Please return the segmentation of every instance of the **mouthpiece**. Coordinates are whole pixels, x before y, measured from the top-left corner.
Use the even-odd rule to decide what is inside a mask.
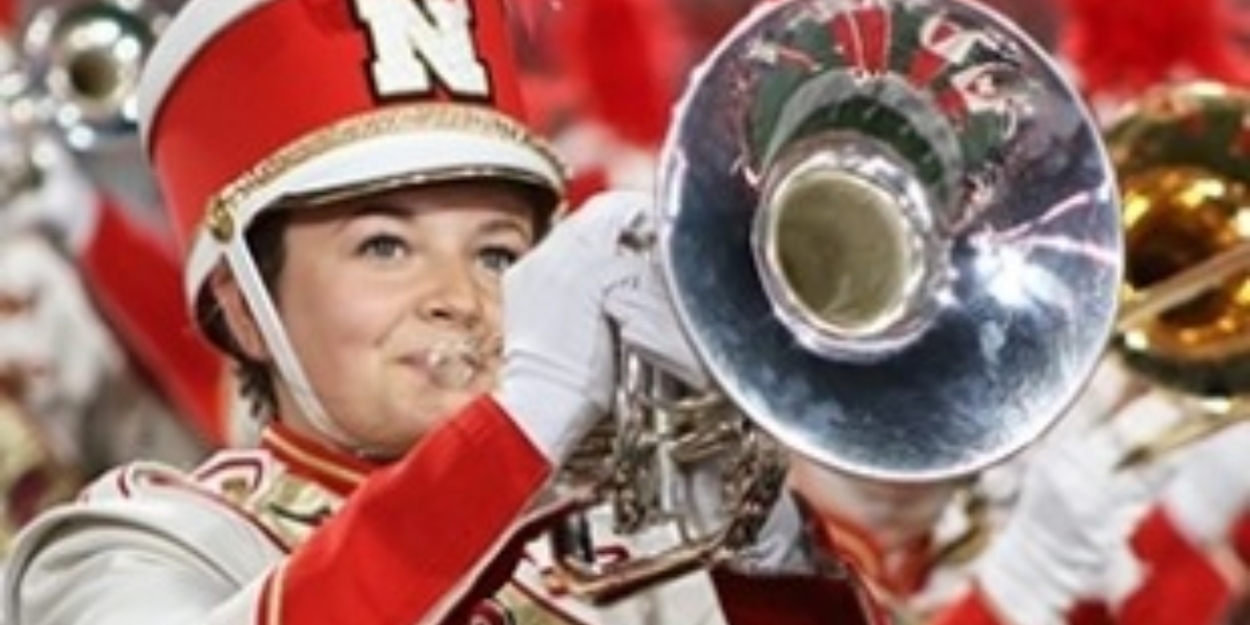
[[[434,345],[427,354],[427,365],[435,384],[446,389],[464,389],[478,376],[486,370],[489,364],[499,358],[501,349],[501,341],[497,338],[468,337],[443,341]]]

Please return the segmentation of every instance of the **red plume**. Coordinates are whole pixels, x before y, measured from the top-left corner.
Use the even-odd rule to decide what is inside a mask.
[[[566,69],[580,89],[586,109],[582,112],[614,129],[620,137],[633,144],[646,147],[657,146],[662,141],[687,63],[685,48],[680,28],[666,0],[581,0],[567,3],[559,19],[557,47],[565,59]]]
[[[17,0],[0,0],[0,34],[7,36],[11,35],[13,30],[18,25],[14,22],[18,19],[17,10]]]
[[[1147,3],[1140,0],[1063,0],[1067,18],[1060,43],[1060,53],[1074,64],[1082,87],[1088,96],[1126,96],[1164,81],[1179,78],[1205,78],[1224,82],[1246,84],[1250,79],[1250,62],[1238,41],[1250,31],[1249,25],[1228,7],[1225,0],[1152,0]]]

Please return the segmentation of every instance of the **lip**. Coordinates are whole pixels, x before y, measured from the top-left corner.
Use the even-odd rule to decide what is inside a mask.
[[[430,371],[430,350],[423,349],[409,352],[401,356],[398,360],[403,365],[426,372]]]
[[[449,390],[461,390],[469,387],[483,374],[483,369],[477,364],[475,354],[465,347],[474,345],[473,339],[459,338],[433,342],[429,345],[406,352],[398,360],[404,367],[409,367],[424,379],[429,381],[433,386]]]
[[[440,357],[447,358],[465,357],[474,359],[483,340],[475,336],[447,335],[423,341],[402,352],[402,359],[429,363]]]

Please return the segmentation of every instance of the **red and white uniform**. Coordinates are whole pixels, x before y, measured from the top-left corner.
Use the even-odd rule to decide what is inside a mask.
[[[221,452],[190,475],[153,465],[130,465],[103,476],[76,503],[44,517],[28,528],[11,557],[5,588],[5,610],[10,624],[279,623],[385,623],[462,622],[491,588],[478,586],[506,545],[508,536],[549,475],[550,465],[494,404],[484,399],[472,405],[397,463],[381,469],[332,453],[276,427],[266,430],[260,450]]]
[[[1127,625],[1152,625],[1179,622],[1201,625],[1223,623],[1235,600],[1247,590],[1242,531],[1250,508],[1250,474],[1245,469],[1246,452],[1250,449],[1250,426],[1239,423],[1179,451],[1176,474],[1162,491],[1158,501],[1135,529],[1128,546],[1137,565],[1136,574],[1114,588],[1109,602],[1118,622]]]
[[[540,519],[542,510],[534,505],[550,473],[550,464],[492,401],[477,401],[397,463],[380,468],[313,444],[276,425],[266,430],[259,450],[221,452],[190,474],[153,464],[134,464],[104,475],[75,503],[29,526],[11,560],[4,592],[9,625],[191,623],[703,623],[862,624],[862,596],[846,581],[800,576],[749,577],[727,571],[692,575],[600,611],[548,590],[542,560],[545,540],[533,540],[521,555],[522,540],[539,536],[540,523],[525,526],[518,518]],[[507,578],[518,558],[521,564],[511,582]]]

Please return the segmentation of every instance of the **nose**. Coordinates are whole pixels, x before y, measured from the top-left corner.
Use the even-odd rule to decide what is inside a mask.
[[[475,278],[473,267],[463,261],[457,259],[438,263],[434,265],[424,279],[428,280],[428,288],[424,289],[420,307],[422,316],[428,321],[468,329],[475,328],[482,320],[484,291]]]

